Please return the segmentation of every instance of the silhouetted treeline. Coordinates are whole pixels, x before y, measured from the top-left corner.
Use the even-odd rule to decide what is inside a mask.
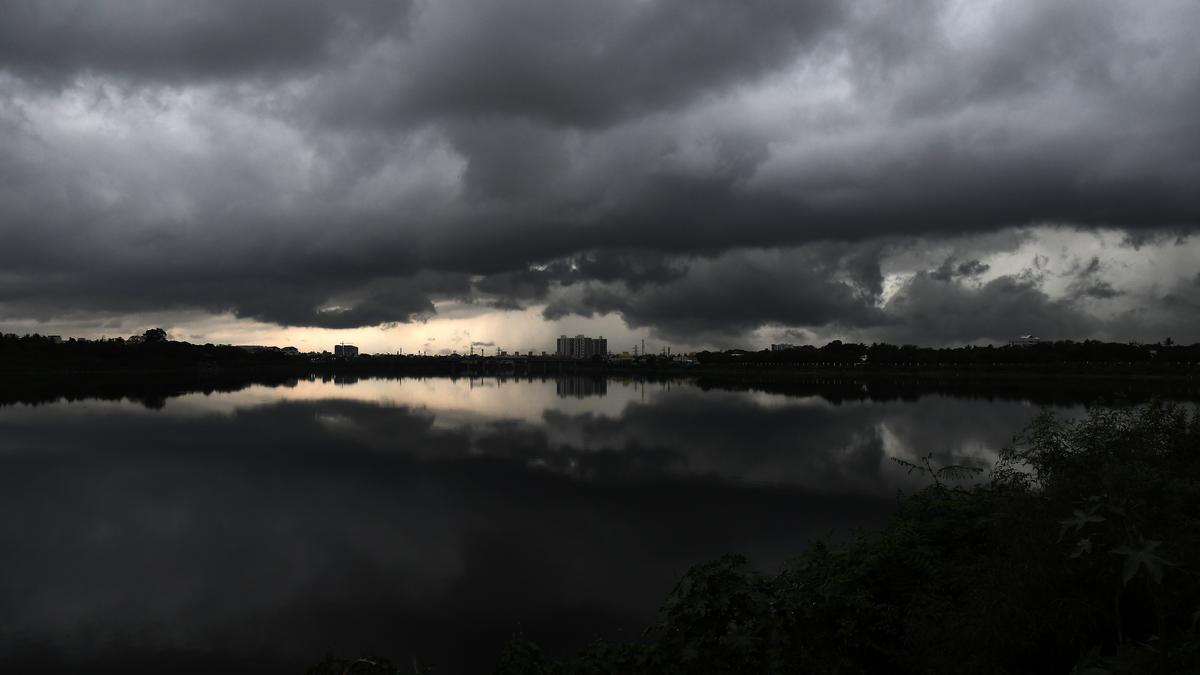
[[[346,373],[363,376],[413,374],[463,374],[472,368],[494,372],[501,358],[469,358],[464,356],[368,355],[346,358],[326,353],[304,354],[275,347],[249,347],[192,343],[167,340],[163,329],[152,329],[132,338],[76,339],[61,340],[52,336],[0,334],[0,372],[145,372],[196,370],[240,370],[264,372],[288,372],[298,376]]]
[[[1023,345],[945,347],[941,348],[908,345],[845,343],[836,340],[821,347],[799,346],[781,350],[748,351],[735,349],[719,352],[706,351],[696,354],[696,360],[701,364],[744,364],[789,366],[895,368],[968,366],[977,368],[1039,365],[1078,366],[1086,367],[1095,365],[1197,367],[1200,363],[1200,343],[1185,346],[1173,344],[1170,340],[1153,344],[1104,342],[1093,340],[1078,341],[1066,340]]]
[[[149,370],[185,367],[273,365],[295,363],[294,358],[278,350],[252,352],[242,348],[224,345],[197,345],[185,342],[168,341],[159,329],[151,329],[137,339],[118,338],[93,340],[73,339],[58,341],[51,337],[36,335],[19,336],[11,334],[0,335],[0,369],[9,370],[48,369],[57,370],[97,370],[128,369]]]
[[[699,352],[692,358],[644,355],[632,360],[566,360],[553,356],[476,357],[456,354],[434,356],[412,355],[363,355],[348,359],[328,354],[306,354],[270,347],[242,347],[169,341],[162,329],[152,329],[137,337],[92,340],[72,339],[64,341],[42,335],[0,335],[0,371],[45,370],[63,371],[154,370],[209,368],[288,370],[296,373],[345,372],[364,376],[413,373],[458,375],[473,372],[499,373],[506,369],[520,373],[550,375],[557,372],[593,370],[611,372],[663,373],[785,370],[926,371],[935,369],[978,372],[1015,371],[1175,375],[1200,373],[1200,343],[1186,346],[1166,342],[1154,344],[1059,341],[1023,346],[970,346],[947,348],[832,342],[822,347],[803,346],[780,350],[749,351],[738,349]]]

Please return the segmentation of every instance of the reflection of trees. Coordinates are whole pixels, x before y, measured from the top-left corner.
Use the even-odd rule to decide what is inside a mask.
[[[243,373],[232,371],[215,370],[209,371],[196,370],[187,372],[123,374],[117,373],[91,373],[86,377],[70,374],[50,374],[31,376],[10,376],[0,380],[0,406],[22,403],[36,405],[58,401],[99,400],[129,400],[139,402],[153,409],[161,409],[167,399],[192,393],[236,392],[253,385],[276,387],[294,387],[297,383],[296,376],[285,373]]]
[[[807,376],[797,374],[785,377],[773,377],[769,372],[759,376],[706,374],[692,380],[700,389],[722,391],[756,391],[798,397],[819,397],[836,404],[847,402],[884,402],[897,401],[914,402],[928,396],[950,396],[961,399],[1025,402],[1041,405],[1057,405],[1062,406],[1110,402],[1116,397],[1133,402],[1155,399],[1200,400],[1200,383],[1185,379],[1137,379],[1117,380],[1101,378],[1069,377],[1044,378],[1033,376],[994,377],[982,376],[890,375],[876,374]]]
[[[673,475],[702,476],[738,482],[811,487],[822,490],[880,494],[920,484],[886,459],[892,455],[910,459],[933,451],[937,464],[976,464],[990,462],[1016,429],[1028,422],[1037,409],[1019,403],[937,398],[893,404],[863,403],[831,406],[821,401],[791,401],[781,398],[765,399],[733,393],[702,392],[684,387],[669,395],[626,406],[617,416],[549,410],[543,415],[553,446],[568,444],[579,457],[577,475],[592,475],[582,471],[602,453],[626,454],[632,466],[643,452],[660,451],[673,456],[669,463],[657,459],[657,465]],[[603,468],[610,469],[615,464],[608,458]]]
[[[512,633],[512,616],[528,617],[531,628],[553,623],[572,642],[589,640],[603,616],[614,626],[638,625],[652,616],[655,600],[687,566],[732,547],[767,561],[780,560],[816,536],[880,522],[893,506],[891,497],[829,495],[678,476],[658,467],[657,449],[588,453],[596,478],[574,483],[557,470],[532,470],[530,459],[563,457],[538,425],[453,416],[426,409],[330,399],[245,405],[228,414],[129,413],[74,415],[64,405],[26,411],[0,410],[0,418],[22,422],[3,427],[0,486],[0,593],[10,618],[0,636],[0,655],[13,655],[27,637],[48,640],[74,658],[72,672],[152,672],[93,666],[98,643],[68,626],[101,626],[129,639],[115,656],[170,644],[143,662],[158,666],[164,658],[195,663],[191,649],[218,649],[238,656],[230,662],[262,664],[259,644],[271,643],[301,662],[285,668],[264,667],[265,672],[302,672],[316,644],[396,644],[397,635],[418,645],[411,652],[438,659],[439,672],[486,672],[492,663],[452,663],[461,650],[464,624],[473,640],[497,642]],[[12,672],[46,672],[45,651],[33,665],[4,660]],[[645,467],[634,481],[605,478],[632,475],[630,461]]]
[[[987,461],[1034,412],[1014,387],[997,396],[927,397],[940,391],[970,392],[936,380],[925,381],[828,378],[782,382],[706,379],[692,385],[624,407],[618,416],[568,413],[552,406],[543,412],[541,425],[479,416],[441,425],[438,438],[410,429],[398,434],[392,424],[404,414],[396,407],[366,403],[319,401],[306,414],[333,411],[352,424],[341,430],[373,448],[426,458],[461,458],[470,453],[520,465],[532,465],[590,482],[644,480],[650,477],[708,477],[720,480],[806,486],[863,493],[894,489],[900,473],[886,458],[895,455],[911,459],[933,451],[938,463],[960,464]],[[91,399],[134,400],[159,410],[169,398],[193,391],[234,391],[250,384],[295,386],[295,377],[214,372],[142,377],[107,377],[7,380],[0,383],[0,403]],[[562,397],[605,396],[607,379],[583,376],[555,379],[555,392]],[[1043,400],[1088,401],[1087,392],[1052,389]],[[809,398],[803,401],[746,395],[758,391]],[[356,377],[342,373],[325,378],[332,384],[352,384]],[[522,387],[550,385],[507,380],[519,399]],[[437,446],[441,454],[425,455],[425,448]],[[463,389],[482,383],[462,381]]]

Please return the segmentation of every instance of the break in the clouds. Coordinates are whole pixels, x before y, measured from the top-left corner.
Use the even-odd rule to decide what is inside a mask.
[[[417,341],[540,341],[561,330],[604,325],[613,336],[650,335],[692,346],[841,337],[947,343],[1000,340],[1031,331],[1050,337],[1200,340],[1197,226],[1200,222],[1200,45],[1194,38],[1200,6],[1191,1],[793,2],[779,0],[441,1],[354,0],[343,2],[100,0],[16,0],[0,17],[0,327],[64,327],[98,335],[121,317],[154,317],[199,336],[233,324],[266,336],[304,329],[409,331]]]

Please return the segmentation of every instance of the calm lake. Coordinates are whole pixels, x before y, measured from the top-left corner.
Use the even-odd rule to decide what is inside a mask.
[[[881,524],[895,507],[898,493],[922,484],[889,459],[933,452],[937,461],[986,465],[1042,407],[1016,394],[991,399],[940,394],[873,397],[866,383],[785,393],[587,378],[515,380],[427,379],[304,380],[278,387],[256,385],[225,393],[187,393],[149,401],[88,399],[0,406],[0,672],[117,668],[127,672],[299,672],[325,655],[387,655],[397,662],[435,664],[439,673],[488,671],[504,642],[518,630],[553,651],[575,650],[597,635],[631,637],[652,621],[660,602],[690,566],[729,552],[744,553],[763,569],[772,570],[811,541]],[[1083,401],[1057,400],[1052,409],[1078,415]]]

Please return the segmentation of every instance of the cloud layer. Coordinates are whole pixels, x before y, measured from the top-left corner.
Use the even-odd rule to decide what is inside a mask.
[[[614,2],[314,2],[103,3],[51,0],[15,3],[0,28],[0,322],[156,312],[204,312],[283,326],[343,328],[437,321],[444,306],[481,314],[538,306],[549,320],[608,314],[656,335],[728,341],[773,330],[816,337],[839,334],[933,342],[996,339],[1010,334],[1013,315],[1030,329],[1062,337],[1135,333],[1138,319],[1184,339],[1200,339],[1180,308],[1193,304],[1200,175],[1200,48],[1190,34],[1200,9],[1184,0],[1137,7],[1117,2],[833,2],[626,0]],[[1086,235],[1105,242],[1093,270],[1054,247],[1061,238]],[[1152,250],[1175,262],[1146,276],[1115,280]],[[1016,266],[1002,263],[1016,249],[1030,254]],[[913,251],[947,251],[939,261]]]

